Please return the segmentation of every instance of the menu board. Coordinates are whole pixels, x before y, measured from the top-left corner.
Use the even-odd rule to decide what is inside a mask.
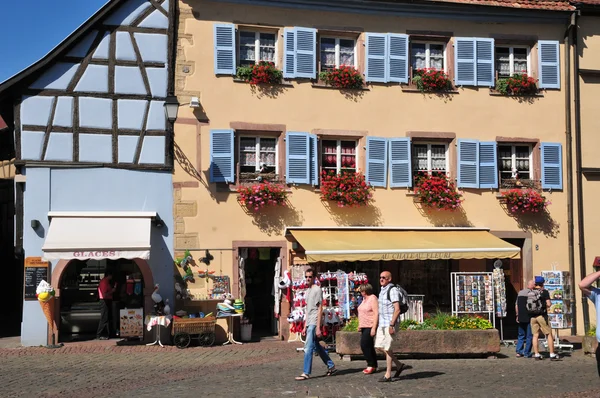
[[[121,309],[119,318],[120,324],[120,337],[136,337],[143,338],[143,311],[142,307],[137,309]]]
[[[455,311],[462,313],[471,313],[494,312],[493,289],[492,278],[491,274],[455,274]]]
[[[37,300],[36,293],[37,287],[42,280],[44,280],[49,283],[49,263],[41,260],[41,257],[28,257],[25,259],[24,282],[24,300]]]

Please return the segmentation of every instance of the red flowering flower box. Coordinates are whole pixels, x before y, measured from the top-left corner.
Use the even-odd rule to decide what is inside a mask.
[[[334,201],[340,207],[354,207],[367,205],[372,198],[372,193],[374,189],[365,179],[364,175],[360,173],[347,172],[343,172],[339,174],[332,172],[322,171],[321,176],[320,188],[321,194],[321,200]]]
[[[364,85],[364,81],[361,73],[352,66],[343,65],[338,68],[335,68],[331,70],[322,72],[319,75],[320,80],[333,87],[343,89],[361,89]]]
[[[286,206],[287,194],[286,187],[282,184],[263,182],[265,183],[256,184],[249,186],[241,186],[237,188],[239,202],[250,210],[258,211],[268,206]]]
[[[460,207],[461,202],[463,201],[462,196],[456,189],[454,182],[448,178],[445,174],[431,175],[427,173],[421,173],[415,177],[415,192],[422,206],[442,210],[448,210],[453,211]]]
[[[414,73],[412,81],[421,92],[440,92],[447,91],[452,89],[452,82],[448,75],[444,71],[433,68],[425,68],[421,69],[417,69]]]
[[[550,202],[537,191],[532,189],[512,189],[501,194],[507,206],[508,210],[512,213],[536,213],[544,211]]]
[[[508,78],[504,78],[500,79],[496,82],[496,90],[500,93],[506,95],[513,95],[517,96],[522,95],[531,95],[537,93],[537,84],[538,80],[531,77],[526,74],[516,74]]]
[[[244,66],[237,69],[236,77],[248,82],[252,85],[265,84],[281,84],[283,77],[282,71],[276,69],[273,62],[261,61],[259,63],[251,66]]]

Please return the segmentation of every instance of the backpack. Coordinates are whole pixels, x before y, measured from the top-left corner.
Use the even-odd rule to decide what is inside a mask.
[[[529,314],[534,315],[539,315],[543,313],[543,304],[541,298],[541,291],[539,290],[533,289],[528,291],[527,297],[526,308]]]
[[[400,310],[400,314],[403,314],[407,312],[409,308],[408,305],[408,293],[401,286],[393,284],[390,284],[390,288],[388,289],[387,296],[387,300],[391,302],[391,291],[392,289],[396,289],[398,293],[399,297]]]

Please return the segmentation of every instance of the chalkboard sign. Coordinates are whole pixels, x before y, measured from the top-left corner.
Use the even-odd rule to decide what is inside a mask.
[[[50,283],[48,276],[49,265],[47,262],[43,262],[40,258],[27,258],[25,261],[24,292],[24,296],[25,300],[36,300],[36,290],[39,283],[43,280]]]

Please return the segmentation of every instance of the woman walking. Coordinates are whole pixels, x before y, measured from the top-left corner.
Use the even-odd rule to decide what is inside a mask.
[[[378,314],[378,299],[373,293],[373,287],[369,284],[364,284],[359,287],[359,290],[363,298],[362,302],[358,308],[358,312],[359,328],[361,332],[361,348],[364,356],[367,362],[367,368],[362,372],[365,374],[371,374],[377,371],[377,363],[376,352],[374,346],[374,337],[376,334],[379,315]]]

